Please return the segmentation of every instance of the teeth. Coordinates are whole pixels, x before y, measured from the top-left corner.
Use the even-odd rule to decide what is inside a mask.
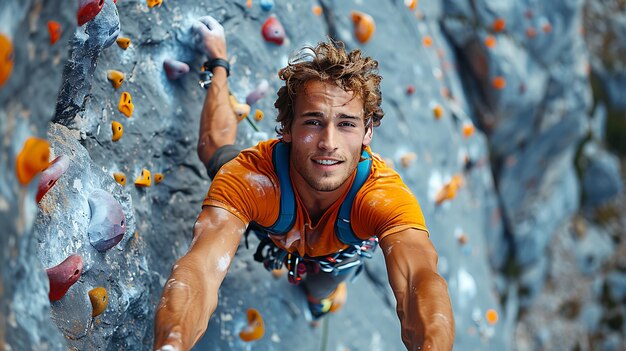
[[[338,163],[338,161],[326,160],[316,160],[317,163],[323,165],[333,165]]]

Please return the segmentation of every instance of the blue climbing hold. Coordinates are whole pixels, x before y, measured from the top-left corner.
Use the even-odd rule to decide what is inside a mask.
[[[260,3],[261,8],[265,11],[269,11],[273,8],[274,4],[274,1],[272,0],[261,0]]]
[[[126,221],[121,204],[111,195],[102,189],[97,189],[90,194],[88,200],[91,213],[91,217],[88,230],[88,234],[91,245],[95,247],[98,251],[103,252],[118,244],[122,239],[126,230]]]

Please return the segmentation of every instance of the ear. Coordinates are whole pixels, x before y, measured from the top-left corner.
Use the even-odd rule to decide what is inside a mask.
[[[370,125],[367,129],[363,140],[363,146],[367,146],[371,143],[373,135],[373,126]]]
[[[292,141],[292,137],[290,133],[283,133],[282,138],[283,141],[289,143]]]

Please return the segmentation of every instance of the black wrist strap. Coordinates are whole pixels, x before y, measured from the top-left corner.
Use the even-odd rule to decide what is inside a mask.
[[[228,61],[223,59],[217,58],[213,58],[215,59],[209,59],[211,60],[205,62],[203,66],[205,71],[207,72],[211,72],[214,68],[219,66],[223,67],[226,71],[228,77],[230,74],[230,65]]]

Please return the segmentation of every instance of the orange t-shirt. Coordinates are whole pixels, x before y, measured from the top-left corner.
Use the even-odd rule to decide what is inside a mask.
[[[212,182],[203,206],[215,206],[225,209],[240,219],[247,225],[252,221],[264,227],[271,227],[279,216],[280,198],[279,181],[272,162],[273,147],[279,139],[260,142],[257,146],[243,150],[237,157],[224,165],[219,171]],[[368,178],[357,194],[351,209],[350,221],[355,234],[364,240],[377,235],[379,239],[412,227],[428,232],[419,203],[397,173],[386,165],[379,155],[374,154],[368,147],[367,151],[372,157],[372,168]],[[276,245],[290,252],[297,252],[302,257],[306,256],[313,257],[328,255],[348,247],[337,238],[334,228],[339,209],[348,191],[329,207],[313,228],[310,218],[298,195],[297,189],[294,188],[296,203],[296,216],[295,223],[291,230],[284,235],[269,235]],[[349,183],[354,182],[354,175]]]

